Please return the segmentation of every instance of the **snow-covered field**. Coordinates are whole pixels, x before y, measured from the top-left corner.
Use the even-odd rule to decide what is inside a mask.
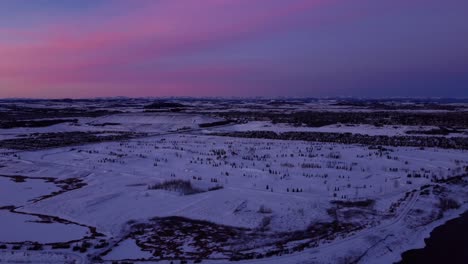
[[[224,263],[230,260],[240,260],[247,263],[348,263],[357,260],[361,263],[390,263],[398,260],[402,251],[423,245],[423,240],[433,228],[468,208],[468,191],[465,180],[452,184],[444,183],[445,179],[466,174],[468,151],[450,149],[374,146],[296,141],[224,137],[212,136],[211,132],[266,130],[279,132],[296,131],[313,131],[396,136],[414,128],[409,126],[387,127],[332,125],[316,128],[295,127],[263,121],[199,128],[200,124],[223,120],[213,116],[177,113],[133,113],[81,118],[77,124],[60,124],[48,127],[0,129],[0,139],[31,132],[43,133],[71,131],[126,131],[151,133],[146,137],[111,142],[28,151],[0,150],[0,262],[39,259],[45,263],[58,263],[66,259],[78,262],[98,262],[126,260],[140,261],[201,260],[208,263]],[[441,206],[442,201],[456,202],[458,208]]]
[[[89,186],[25,207],[30,211],[53,213],[60,212],[114,235],[120,230],[120,226],[129,220],[161,216],[177,215],[217,222],[223,218],[220,223],[253,228],[261,221],[261,214],[256,213],[263,204],[275,213],[271,225],[274,230],[304,229],[313,220],[326,220],[329,200],[350,200],[377,199],[376,208],[385,211],[394,199],[408,191],[429,183],[433,177],[446,177],[460,171],[466,161],[466,152],[448,150],[404,148],[393,148],[385,151],[371,150],[361,146],[248,139],[230,139],[219,137],[191,135],[168,135],[120,143],[109,143],[79,147],[21,153],[21,159],[34,163],[39,162],[44,166],[41,173],[48,173],[49,168],[61,171],[72,170],[81,174],[92,173],[84,179]],[[198,187],[207,188],[222,185],[224,189],[190,196],[181,196],[176,193],[156,190],[148,190],[147,186],[173,178],[188,180]],[[407,178],[407,174],[421,174],[421,177]],[[62,177],[69,174],[47,176]],[[108,223],[107,219],[113,219],[113,223]],[[120,210],[114,210],[117,203]],[[463,162],[457,165],[456,160]]]

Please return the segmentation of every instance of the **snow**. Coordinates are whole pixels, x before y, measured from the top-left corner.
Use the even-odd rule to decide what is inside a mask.
[[[4,210],[0,210],[0,222],[2,223],[0,226],[0,241],[5,242],[18,242],[29,241],[43,243],[64,242],[72,240],[80,239],[87,234],[87,228],[75,225],[69,225],[58,223],[39,223],[34,221],[40,221],[40,218],[34,216],[12,213]]]
[[[0,207],[20,204],[24,204],[32,199],[54,192],[60,189],[54,185],[56,184],[46,182],[41,179],[25,179],[25,182],[15,182],[10,178],[3,177],[2,178],[0,174],[0,197],[3,197],[0,201]]]
[[[0,209],[0,243],[35,241],[42,243],[62,242],[81,239],[89,233],[88,228],[76,224],[39,223],[36,214],[54,216],[92,227],[104,235],[103,240],[114,242],[123,239],[104,259],[108,260],[141,259],[151,258],[152,254],[139,248],[134,239],[125,237],[129,221],[145,222],[154,217],[182,216],[191,219],[206,220],[217,224],[257,229],[265,217],[272,218],[267,227],[268,232],[288,232],[302,230],[317,222],[330,222],[335,220],[329,211],[335,200],[349,201],[376,200],[366,217],[352,216],[349,221],[366,225],[363,229],[331,241],[321,241],[317,247],[287,255],[249,261],[248,263],[302,263],[306,261],[321,263],[345,262],[366,252],[361,263],[375,263],[376,258],[384,264],[397,261],[401,252],[414,246],[423,246],[422,241],[434,227],[453,217],[467,207],[467,190],[451,186],[446,194],[462,203],[461,209],[447,212],[443,217],[424,225],[414,210],[422,210],[425,218],[437,209],[438,196],[422,197],[420,187],[431,183],[431,179],[460,175],[468,162],[467,150],[438,149],[432,148],[389,147],[382,151],[365,146],[278,140],[235,138],[211,136],[211,132],[232,131],[269,130],[279,132],[293,131],[344,132],[374,135],[405,135],[405,131],[419,128],[405,126],[387,127],[331,125],[317,128],[297,127],[260,121],[200,130],[199,124],[221,120],[213,117],[195,114],[171,113],[127,113],[96,118],[80,118],[79,126],[61,124],[45,128],[12,129],[0,132],[3,137],[24,133],[54,131],[130,131],[155,133],[148,137],[119,142],[112,142],[34,151],[17,151],[15,155],[5,152],[0,158],[0,175],[22,175],[30,177],[50,177],[60,179],[79,178],[86,185],[37,202],[31,200],[61,190],[57,185],[41,179],[27,179],[23,182],[14,182],[11,178],[0,177],[0,206],[14,205],[23,215]],[[194,187],[207,191],[189,195],[163,190],[151,190],[147,186],[173,179],[188,180]],[[181,250],[191,252],[195,249],[187,242]],[[221,184],[222,189],[211,191],[206,190]],[[210,257],[226,257],[214,251]],[[224,260],[211,260],[207,263],[224,263]],[[114,126],[98,126],[106,123],[119,123]],[[7,255],[0,252],[0,262]],[[182,132],[176,131],[186,127],[190,130]],[[291,245],[298,244],[303,241],[292,241]],[[251,252],[263,252],[260,247]],[[421,177],[407,176],[420,173]],[[100,252],[90,248],[91,253]]]
[[[113,249],[109,254],[104,257],[105,260],[111,260],[134,259],[145,259],[150,258],[153,256],[150,252],[144,251],[143,251],[136,245],[135,240],[131,239],[127,239],[119,243],[118,246]]]
[[[107,143],[84,146],[73,149],[68,148],[22,153],[22,159],[43,164],[50,176],[59,177],[72,174],[89,175],[84,178],[89,186],[25,207],[28,211],[58,214],[94,226],[109,234],[117,234],[124,223],[133,219],[142,219],[158,216],[177,215],[231,225],[253,228],[257,226],[263,216],[256,211],[263,205],[273,210],[272,228],[276,230],[293,230],[305,228],[313,220],[328,220],[326,210],[337,186],[338,200],[343,196],[353,199],[377,199],[376,209],[384,211],[402,194],[429,182],[427,178],[412,178],[411,185],[406,182],[406,174],[429,166],[437,176],[448,176],[446,168],[456,168],[454,160],[465,160],[467,155],[464,151],[406,148],[393,148],[389,154],[392,158],[376,155],[374,151],[360,146],[250,139],[231,139],[209,136],[168,135],[130,141],[124,146],[118,143]],[[213,186],[209,179],[216,178],[224,189],[188,196],[162,191],[146,189],[148,185],[170,179],[171,172],[178,178],[190,180],[198,187]],[[301,168],[302,163],[326,164],[335,161],[344,166],[353,166],[353,171],[332,168],[308,169]],[[217,161],[215,155],[208,155],[212,149],[224,149],[236,152],[222,161]],[[110,152],[129,154],[121,159],[123,163],[97,162],[109,156]],[[283,153],[283,157],[274,157],[252,161],[241,158],[256,155],[260,157],[269,153]],[[306,153],[307,148],[313,149],[314,158],[297,157],[298,152]],[[230,164],[235,163],[237,167],[212,166],[218,162]],[[332,152],[341,154],[340,160],[326,157]],[[274,175],[268,173],[267,166],[282,173]],[[291,189],[300,187],[304,192],[292,193]],[[192,163],[198,158],[205,158],[204,163]],[[153,167],[155,159],[162,160],[157,167]],[[388,170],[394,167],[401,168],[397,173]],[[314,177],[303,177],[302,172],[310,173]],[[200,181],[191,179],[193,176],[202,177]],[[212,165],[207,164],[207,158],[212,158]],[[93,150],[99,152],[89,154],[86,150]],[[283,167],[288,162],[295,167]],[[327,178],[320,177],[327,174]]]
[[[71,253],[54,252],[42,251],[0,251],[0,263],[24,263],[47,264],[57,263],[60,264],[79,264],[84,263],[84,258],[79,255]]]

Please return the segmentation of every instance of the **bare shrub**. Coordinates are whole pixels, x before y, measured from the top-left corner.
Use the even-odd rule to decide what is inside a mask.
[[[265,231],[269,229],[269,225],[270,225],[272,219],[271,216],[265,216],[265,218],[264,216],[259,224],[258,229],[258,230],[263,231]]]
[[[264,214],[268,214],[272,213],[272,209],[270,208],[268,208],[263,205],[261,205],[258,211],[260,213]]]
[[[369,199],[365,199],[367,200],[351,201],[345,201],[335,200],[331,201],[331,203],[341,207],[370,207],[374,206],[375,202],[375,200]]]
[[[211,187],[207,190],[209,191],[213,191],[218,190],[225,188],[221,185],[217,185],[213,187]]]
[[[177,179],[175,180],[169,180],[162,183],[158,183],[153,185],[149,185],[147,189],[154,190],[165,190],[170,191],[177,192],[183,195],[188,195],[200,193],[204,191],[194,187],[191,183],[190,181]]]
[[[460,208],[460,204],[455,200],[450,198],[440,198],[439,203],[439,207],[442,212],[448,211],[448,210],[452,209],[456,209]]]

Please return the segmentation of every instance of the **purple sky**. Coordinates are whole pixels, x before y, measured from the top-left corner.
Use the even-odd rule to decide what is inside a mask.
[[[0,0],[0,97],[34,97],[161,96],[364,96],[371,97],[414,96],[468,97],[468,0]]]

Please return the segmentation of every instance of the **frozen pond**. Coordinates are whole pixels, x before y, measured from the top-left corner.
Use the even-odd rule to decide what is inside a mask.
[[[19,182],[15,182],[13,178],[5,177],[0,177],[0,207],[5,206],[20,206],[26,204],[30,200],[59,190],[61,189],[51,182],[47,182],[43,179],[34,179],[28,178],[23,181]]]
[[[67,241],[80,239],[88,233],[88,229],[79,225],[56,223],[40,223],[41,219],[35,216],[12,213],[5,210],[0,210],[0,235],[0,242],[21,242],[28,241],[42,243],[46,243],[67,242]]]

